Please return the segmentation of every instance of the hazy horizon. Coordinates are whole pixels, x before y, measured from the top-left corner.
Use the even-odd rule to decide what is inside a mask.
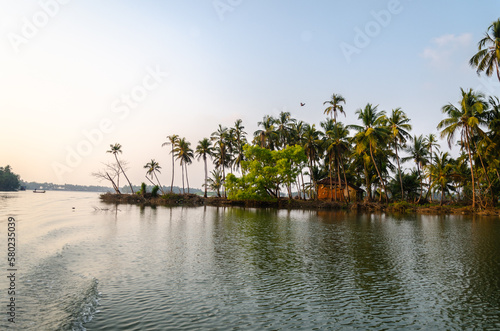
[[[437,133],[436,126],[443,117],[441,107],[449,103],[456,104],[460,98],[460,88],[474,88],[488,95],[500,92],[499,81],[480,76],[467,63],[490,24],[499,18],[500,2],[493,0],[478,2],[463,1],[441,2],[401,0],[358,2],[254,1],[215,0],[211,1],[78,1],[74,0],[4,1],[0,5],[2,43],[0,83],[4,92],[0,101],[5,127],[0,133],[2,166],[9,165],[25,181],[107,186],[90,175],[107,162],[113,162],[113,156],[106,153],[110,144],[121,143],[123,152],[119,157],[129,163],[128,177],[135,186],[145,181],[145,164],[154,158],[162,166],[161,183],[169,187],[172,173],[170,147],[161,147],[168,135],[176,134],[187,139],[195,150],[198,141],[211,135],[219,125],[230,127],[241,117],[249,141],[263,116],[289,111],[294,118],[317,126],[325,119],[323,103],[334,93],[344,95],[346,116],[339,119],[348,124],[357,123],[355,111],[371,102],[387,112],[400,106],[412,120],[413,134]],[[204,176],[203,163],[195,160],[189,168],[190,187],[201,188]],[[182,187],[180,166],[176,164],[175,186]]]

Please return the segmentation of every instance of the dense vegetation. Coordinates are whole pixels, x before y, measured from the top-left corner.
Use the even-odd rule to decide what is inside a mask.
[[[13,173],[11,168],[8,164],[6,167],[0,167],[0,191],[14,191],[20,188],[20,180],[19,175]]]
[[[346,101],[342,95],[334,93],[329,100],[324,102],[326,119],[318,126],[294,119],[289,112],[281,112],[277,118],[267,115],[258,123],[258,128],[249,141],[241,120],[237,120],[232,127],[228,128],[221,125],[208,137],[198,142],[195,151],[191,147],[191,143],[175,134],[170,135],[162,146],[169,146],[172,159],[171,191],[175,175],[174,166],[176,160],[181,164],[183,193],[186,181],[189,194],[188,165],[192,164],[194,157],[203,160],[205,168],[205,197],[208,189],[231,199],[271,200],[280,197],[285,191],[290,199],[293,195],[301,199],[313,199],[317,197],[317,181],[328,176],[340,183],[348,182],[364,188],[366,200],[422,202],[438,198],[441,204],[448,200],[470,204],[474,208],[495,205],[500,191],[500,99],[493,95],[487,96],[478,91],[461,88],[454,102],[441,106],[446,118],[436,124],[442,138],[446,138],[450,149],[455,143],[461,151],[457,158],[452,158],[438,143],[437,137],[432,133],[425,135],[411,135],[411,121],[403,109],[395,108],[387,112],[370,103],[355,111],[359,122],[354,125],[346,125],[337,119],[338,115],[343,114]],[[469,61],[479,74],[483,72],[490,77],[495,72],[500,81],[499,65],[500,61],[500,18],[489,27],[485,37],[478,44],[478,52]],[[117,155],[122,152],[120,144],[114,144],[108,152],[114,155],[117,164],[99,175],[112,183],[117,193],[120,173],[124,175],[132,190],[132,185],[128,179]],[[154,185],[161,186],[158,175],[161,167],[154,159],[144,166],[148,180]],[[209,176],[207,162],[212,159],[214,167]]]

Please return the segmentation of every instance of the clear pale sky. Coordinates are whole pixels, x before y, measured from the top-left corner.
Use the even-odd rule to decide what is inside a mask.
[[[191,142],[194,150],[198,141],[214,132],[219,124],[230,127],[240,117],[250,140],[264,114],[276,116],[282,111],[289,111],[294,118],[316,125],[325,118],[323,103],[334,93],[342,94],[346,99],[344,123],[356,123],[355,111],[369,102],[388,112],[400,106],[412,120],[413,134],[437,133],[436,125],[443,118],[441,107],[450,102],[456,104],[460,97],[460,88],[475,88],[489,95],[500,95],[500,83],[478,75],[467,65],[489,25],[500,16],[500,0],[470,1],[459,0],[447,1],[413,0],[388,1],[222,0],[106,0],[71,0],[11,1],[1,0],[0,5],[0,107],[2,128],[0,132],[0,166],[11,165],[23,180],[88,185],[101,184],[90,175],[113,157],[105,153],[110,144],[121,143],[123,151],[121,158],[129,162],[129,178],[138,185],[145,180],[143,166],[153,158],[162,166],[161,182],[166,185],[170,184],[171,164],[169,148],[160,146],[169,134],[177,134]],[[196,161],[189,168],[190,186],[201,188],[203,181],[203,164]],[[180,185],[180,166],[176,165],[176,185]]]

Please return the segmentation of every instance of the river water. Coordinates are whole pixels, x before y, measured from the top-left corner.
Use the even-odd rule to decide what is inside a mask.
[[[217,330],[412,329],[500,329],[500,218],[418,215],[398,217],[384,214],[203,207],[190,208],[144,207],[129,205],[107,205],[100,202],[97,193],[47,191],[44,195],[27,192],[0,193],[0,305],[2,309],[1,330],[182,330],[205,329]],[[11,273],[8,263],[8,217],[15,217],[15,248],[14,283],[8,277]],[[15,297],[15,323],[8,321],[9,302]],[[14,284],[15,296],[8,293]]]

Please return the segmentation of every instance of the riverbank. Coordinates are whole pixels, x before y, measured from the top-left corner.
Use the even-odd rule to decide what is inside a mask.
[[[182,194],[168,193],[164,195],[152,198],[151,194],[142,195],[122,194],[115,194],[107,193],[100,196],[101,200],[106,203],[119,204],[134,204],[148,206],[186,206],[190,207],[203,206],[216,206],[220,207],[229,206],[260,208],[297,209],[312,210],[347,210],[367,212],[385,212],[409,214],[413,213],[426,214],[456,214],[469,215],[474,214],[488,216],[500,216],[500,208],[492,208],[480,210],[473,210],[470,206],[458,205],[449,205],[429,204],[421,205],[404,202],[399,202],[387,204],[372,202],[359,202],[348,204],[336,202],[313,200],[283,199],[279,199],[275,201],[236,201],[218,197],[209,197],[205,198],[195,194]]]

